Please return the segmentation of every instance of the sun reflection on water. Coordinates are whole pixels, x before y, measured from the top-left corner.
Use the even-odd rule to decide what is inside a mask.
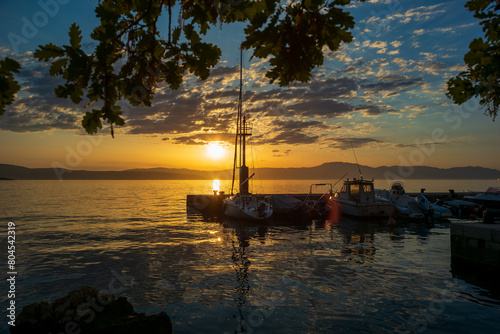
[[[220,190],[220,180],[213,180],[213,188],[212,188],[215,194],[216,191],[218,193]]]

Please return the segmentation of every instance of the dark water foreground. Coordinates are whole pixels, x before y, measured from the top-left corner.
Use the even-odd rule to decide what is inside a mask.
[[[15,221],[17,229],[17,269],[16,302],[19,307],[41,300],[52,301],[83,285],[91,286],[127,298],[137,312],[153,314],[165,311],[172,320],[174,333],[388,333],[472,333],[496,333],[500,325],[500,297],[494,280],[451,271],[449,223],[436,223],[433,227],[405,222],[391,228],[386,221],[369,222],[344,219],[337,223],[317,222],[293,227],[286,221],[257,226],[231,221],[208,221],[200,216],[185,214],[185,193],[201,193],[198,183],[152,182],[134,182],[125,184],[117,182],[13,182],[2,186],[0,215],[7,221]],[[7,293],[0,297],[2,318],[6,319]],[[2,321],[1,331],[7,331],[7,321]],[[5,250],[7,243],[3,237],[0,247]]]

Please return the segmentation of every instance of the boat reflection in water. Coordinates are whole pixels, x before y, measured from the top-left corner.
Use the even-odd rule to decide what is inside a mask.
[[[231,236],[232,251],[230,255],[235,275],[234,300],[237,310],[233,317],[236,321],[234,333],[251,333],[258,329],[265,331],[265,320],[273,316],[282,318],[282,311],[290,307],[302,307],[313,308],[317,306],[314,301],[320,295],[324,296],[325,292],[335,294],[338,288],[347,288],[351,280],[356,279],[357,273],[349,263],[357,265],[373,258],[376,252],[374,244],[376,226],[364,225],[358,226],[355,221],[335,225],[324,220],[293,227],[287,221],[258,224],[225,218],[221,223],[226,234]],[[293,240],[297,247],[297,252],[288,255],[281,252],[261,254],[262,248],[280,249],[283,247],[275,244],[268,234],[274,234],[281,229],[292,230],[307,234],[309,238]],[[274,262],[278,267],[267,269],[268,273],[262,278],[262,269],[271,266]],[[327,240],[320,240],[317,235],[325,232],[329,231]],[[274,285],[272,293],[262,291],[264,286]],[[314,253],[325,250],[331,253],[322,255]],[[290,316],[299,317],[302,315],[292,314]],[[343,246],[335,247],[338,242]]]
[[[343,216],[338,222],[322,220],[294,226],[288,220],[278,221],[273,218],[265,223],[223,219],[218,222],[205,221],[213,231],[215,226],[220,227],[221,243],[204,249],[207,258],[216,258],[227,271],[206,281],[215,285],[210,289],[223,289],[224,297],[212,296],[211,307],[224,304],[224,310],[213,325],[218,326],[219,332],[238,333],[283,333],[292,332],[309,333],[364,332],[416,332],[415,322],[427,319],[421,310],[429,310],[428,304],[440,297],[436,291],[446,291],[447,295],[457,295],[464,288],[455,282],[450,272],[448,224],[438,222],[430,228],[422,224],[410,223],[391,227],[388,223],[388,218],[372,218],[360,220]],[[483,305],[487,298],[474,294],[473,301],[447,299],[445,311],[437,323],[428,323],[428,329],[471,327],[464,321],[457,321],[455,310],[466,302],[468,311],[475,312],[485,307],[474,302],[478,297]],[[205,275],[213,271],[207,267]],[[490,313],[494,312],[494,306],[490,306]]]

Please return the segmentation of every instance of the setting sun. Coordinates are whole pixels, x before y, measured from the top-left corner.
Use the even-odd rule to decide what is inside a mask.
[[[214,160],[223,158],[225,156],[226,152],[227,151],[225,146],[220,142],[210,142],[210,143],[206,145],[206,152],[209,157]]]

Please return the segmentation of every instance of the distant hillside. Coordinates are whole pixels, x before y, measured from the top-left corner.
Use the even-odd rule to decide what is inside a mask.
[[[0,177],[18,180],[56,180],[60,179],[67,180],[187,180],[206,179],[209,177],[202,175],[206,172],[198,172],[202,174],[190,173],[179,173],[171,172],[167,170],[153,170],[149,171],[145,170],[104,171],[96,171],[74,170],[46,168],[29,168],[11,165],[0,164]]]
[[[135,169],[120,171],[97,171],[71,170],[47,168],[29,168],[4,164],[0,164],[0,178],[6,178],[18,180],[56,180],[60,178],[64,180],[193,180],[216,179],[232,179],[232,170],[210,171],[205,171],[185,169],[154,168],[150,169]],[[385,166],[377,167],[359,166],[365,179],[488,179],[500,179],[500,170],[479,167],[459,167],[446,169],[423,166],[410,167],[394,166]],[[336,180],[348,173],[347,177],[359,177],[358,166],[355,164],[339,162],[330,162],[315,167],[293,168],[261,168],[255,171],[257,178],[271,180]]]
[[[445,169],[423,166],[408,167],[400,166],[384,166],[378,167],[360,166],[359,168],[364,178],[369,179],[384,179],[388,178],[393,179],[496,179],[500,177],[500,171],[498,170],[480,167],[460,167]],[[304,168],[263,168],[258,170],[259,178],[264,179],[323,179],[334,180],[339,178],[347,172],[349,177],[359,177],[358,165],[354,164],[339,162],[329,162],[316,167]]]

